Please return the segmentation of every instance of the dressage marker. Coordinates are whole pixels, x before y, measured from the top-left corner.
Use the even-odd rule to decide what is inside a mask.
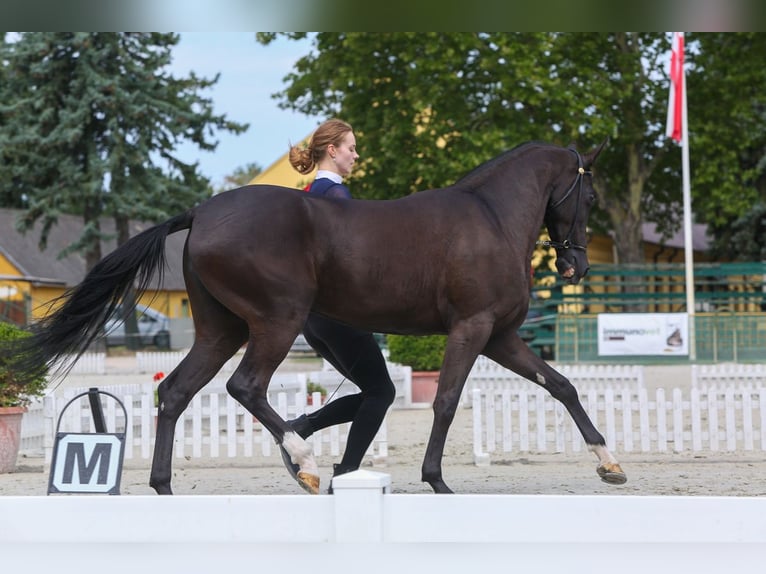
[[[125,432],[107,433],[100,397],[102,395],[110,397],[122,408],[124,420],[127,420],[127,412],[122,402],[113,394],[92,387],[89,391],[81,393],[72,398],[63,408],[59,417],[56,429],[48,488],[48,494],[67,493],[90,493],[119,494],[125,448]],[[77,400],[85,396],[89,399],[95,433],[69,433],[60,431],[61,422],[68,407]]]

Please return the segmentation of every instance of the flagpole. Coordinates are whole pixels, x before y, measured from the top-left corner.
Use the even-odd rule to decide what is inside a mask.
[[[681,144],[682,150],[682,180],[684,223],[685,278],[686,288],[686,304],[688,316],[689,342],[689,357],[692,362],[696,360],[695,298],[694,285],[694,266],[692,228],[692,218],[689,169],[689,156],[687,110],[687,96],[685,72],[682,68],[681,72],[682,98],[682,115],[681,122],[682,140]]]

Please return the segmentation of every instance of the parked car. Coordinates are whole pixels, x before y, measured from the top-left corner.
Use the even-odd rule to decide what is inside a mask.
[[[301,332],[296,338],[291,348],[290,353],[293,354],[307,354],[315,356],[320,356],[307,342],[304,335]],[[386,349],[386,340],[385,335],[378,333],[372,333],[375,339],[381,349]]]
[[[139,335],[141,346],[154,345],[161,349],[170,349],[169,317],[150,307],[138,304],[136,308]],[[122,308],[118,307],[105,325],[105,331],[106,335],[104,339],[107,346],[117,346],[126,344],[126,338],[125,325],[122,319]]]
[[[318,354],[308,343],[305,338],[301,332],[296,338],[291,348],[290,353],[295,354],[308,354],[318,356]]]

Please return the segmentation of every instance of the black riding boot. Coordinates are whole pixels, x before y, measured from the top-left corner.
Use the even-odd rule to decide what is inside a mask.
[[[287,423],[301,438],[305,439],[312,435],[314,431],[313,427],[307,415],[303,414],[295,419],[287,421]]]

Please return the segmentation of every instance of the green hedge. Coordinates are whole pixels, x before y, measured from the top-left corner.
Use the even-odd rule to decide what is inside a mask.
[[[389,360],[394,363],[410,366],[416,371],[439,371],[443,361],[447,337],[443,335],[413,336],[405,335],[387,335],[387,342],[389,353]]]

